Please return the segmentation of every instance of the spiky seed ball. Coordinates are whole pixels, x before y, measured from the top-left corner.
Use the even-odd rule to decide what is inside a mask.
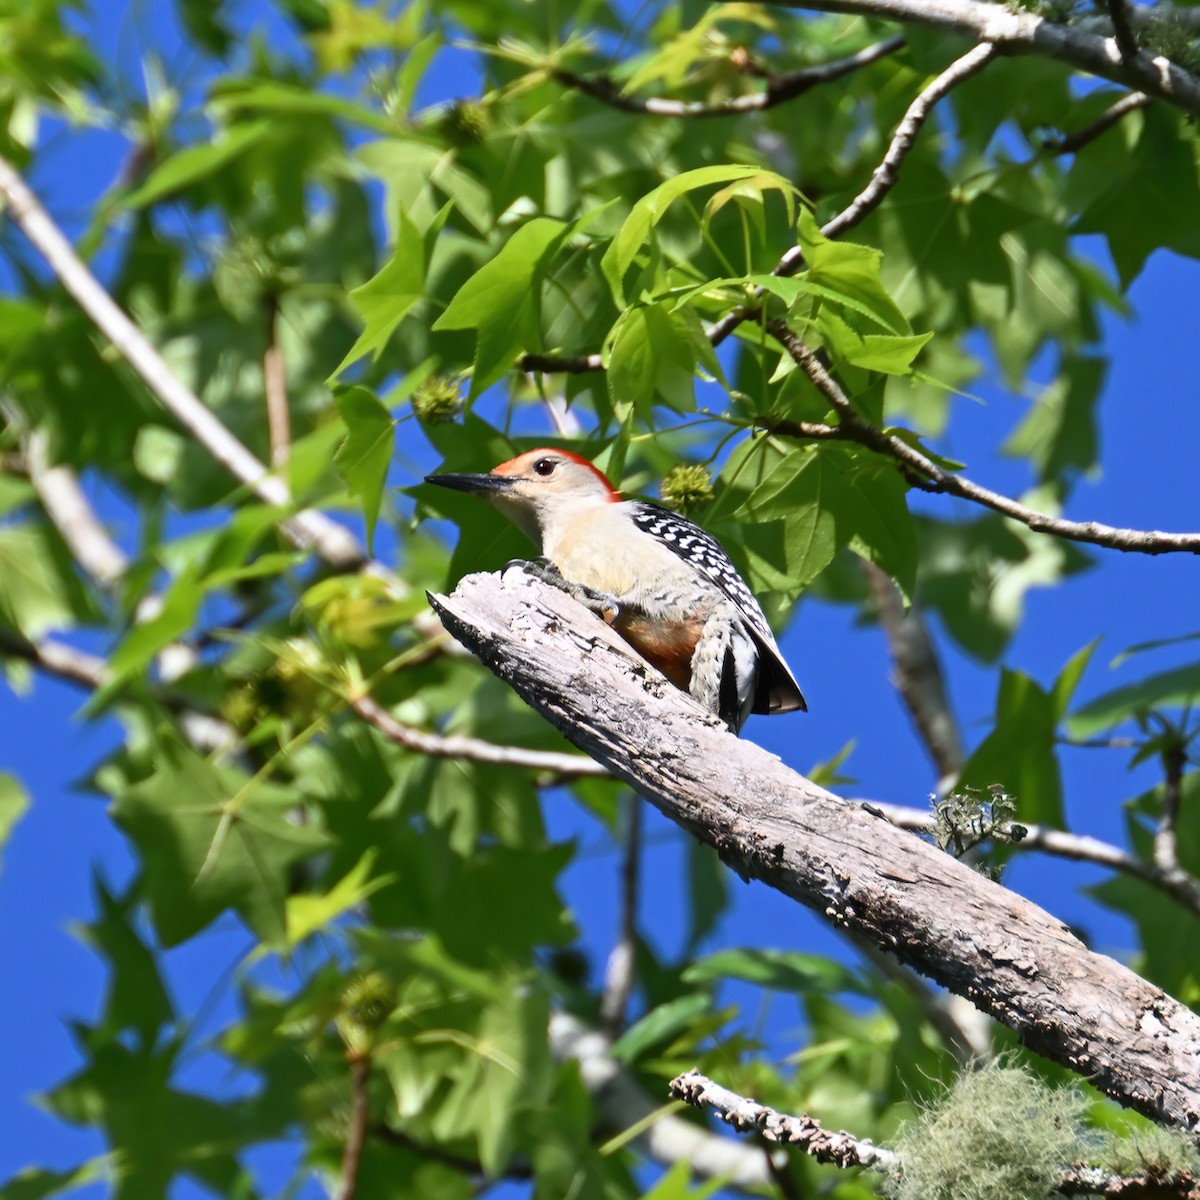
[[[413,411],[421,422],[432,425],[446,424],[455,420],[461,415],[463,404],[459,385],[452,379],[440,376],[432,376],[425,380],[415,389],[412,399]]]
[[[683,512],[712,500],[714,495],[709,472],[703,465],[680,464],[670,470],[662,481],[660,493],[663,504],[667,507]]]
[[[446,110],[443,120],[443,126],[448,137],[459,144],[479,144],[484,141],[491,127],[491,116],[487,106],[480,101],[463,99],[455,102]]]

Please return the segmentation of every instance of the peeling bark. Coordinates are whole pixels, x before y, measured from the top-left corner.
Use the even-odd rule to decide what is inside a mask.
[[[430,596],[447,629],[581,749],[599,761],[693,835],[716,848],[725,862],[746,879],[758,879],[865,937],[1012,1028],[1031,1049],[1074,1070],[1114,1099],[1160,1121],[1195,1130],[1200,1124],[1200,1017],[1111,958],[1090,951],[1050,914],[864,808],[823,790],[753,743],[740,740],[630,650],[614,632],[568,596],[520,573],[468,576],[449,597]]]

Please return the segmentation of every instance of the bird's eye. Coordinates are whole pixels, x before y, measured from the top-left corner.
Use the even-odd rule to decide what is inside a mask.
[[[533,465],[533,469],[536,474],[544,477],[552,474],[557,464],[555,459],[550,458],[542,458],[535,461]]]

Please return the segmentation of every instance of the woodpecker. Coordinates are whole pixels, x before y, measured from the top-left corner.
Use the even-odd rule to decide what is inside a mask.
[[[537,545],[544,557],[526,568],[575,595],[612,625],[639,654],[738,733],[750,713],[781,713],[808,709],[798,684],[784,660],[762,610],[719,543],[698,525],[669,510],[639,500],[625,500],[589,461],[569,451],[541,448],[520,455],[483,474],[435,474],[425,477],[428,483],[484,496]]]

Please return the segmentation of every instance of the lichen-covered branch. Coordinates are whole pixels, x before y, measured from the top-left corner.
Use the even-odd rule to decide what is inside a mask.
[[[875,1167],[886,1170],[897,1166],[897,1157],[893,1152],[845,1132],[830,1132],[809,1115],[789,1115],[733,1092],[692,1069],[676,1077],[669,1084],[671,1095],[695,1107],[713,1111],[720,1119],[742,1132],[756,1131],[769,1141],[798,1146],[819,1162],[840,1167]]]

